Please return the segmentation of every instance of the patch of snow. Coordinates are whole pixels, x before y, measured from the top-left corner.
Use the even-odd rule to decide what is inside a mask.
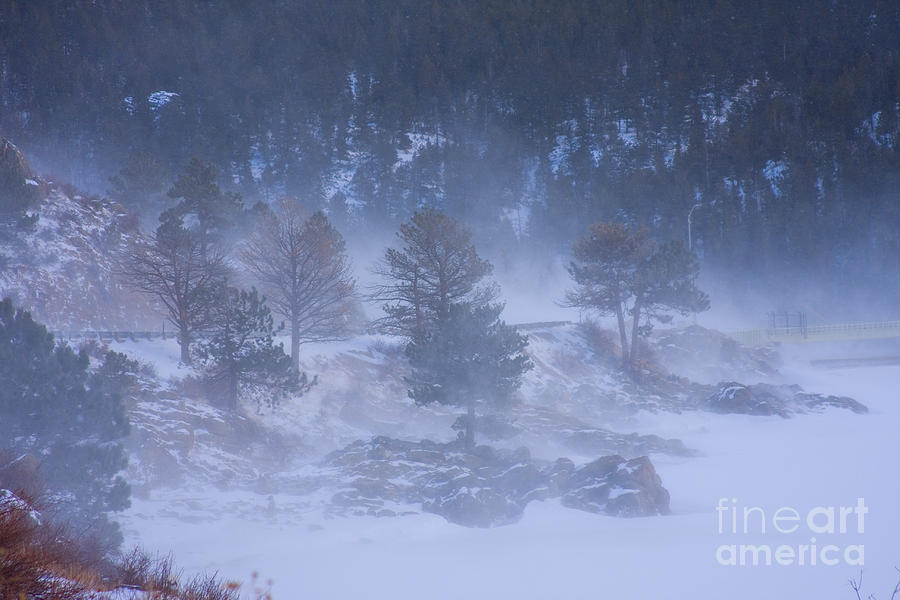
[[[895,138],[892,132],[878,133],[881,127],[882,115],[882,111],[877,111],[868,119],[862,122],[857,129],[858,132],[868,136],[873,143],[880,147],[895,148]]]
[[[354,100],[358,100],[359,95],[358,80],[357,75],[355,71],[349,71],[347,78],[348,84],[348,88],[353,99]]]
[[[624,495],[634,494],[639,492],[639,490],[633,489],[623,488],[618,486],[614,486],[609,490],[608,500],[613,500],[618,498]]]
[[[635,148],[638,144],[637,130],[634,126],[632,120],[628,119],[620,119],[616,121],[617,135],[618,139],[628,148]]]
[[[393,167],[395,171],[402,166],[409,163],[425,149],[430,146],[436,146],[440,147],[444,146],[447,142],[446,138],[439,134],[425,134],[413,132],[407,132],[405,135],[409,141],[409,147],[405,149],[397,149],[397,159]]]
[[[782,160],[775,161],[769,159],[763,169],[763,175],[769,183],[772,191],[776,198],[780,198],[782,195],[781,185],[788,167],[786,161]]]
[[[0,508],[7,510],[26,512],[32,522],[36,525],[41,525],[40,515],[29,503],[19,497],[11,491],[6,489],[0,489]]]
[[[162,90],[151,93],[148,97],[147,100],[150,105],[152,110],[156,111],[170,103],[174,99],[180,96],[180,94],[176,92],[171,92]]]

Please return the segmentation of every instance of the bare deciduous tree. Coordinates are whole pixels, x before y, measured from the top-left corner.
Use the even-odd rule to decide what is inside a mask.
[[[299,368],[299,348],[302,343],[342,339],[346,337],[349,317],[353,310],[356,287],[342,237],[321,211],[307,217],[297,200],[286,198],[279,201],[276,214],[265,217],[240,252],[240,259],[257,280],[275,312],[289,321],[291,336],[291,355],[295,368]]]
[[[204,254],[202,241],[197,235],[173,223],[165,223],[146,239],[139,241],[125,259],[122,268],[123,273],[134,288],[142,292],[156,297],[166,308],[169,322],[176,328],[181,351],[181,361],[185,364],[191,364],[190,346],[194,338],[195,333],[208,325],[209,309],[215,289],[228,273],[224,256],[216,250],[208,249]]]

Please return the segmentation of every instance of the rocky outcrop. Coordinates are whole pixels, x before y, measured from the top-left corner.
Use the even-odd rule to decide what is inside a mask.
[[[479,446],[468,453],[459,443],[441,444],[428,441],[414,442],[378,437],[366,441],[359,441],[327,456],[321,466],[344,479],[342,487],[331,499],[332,511],[339,514],[386,516],[422,511],[439,514],[451,522],[466,526],[485,527],[512,523],[519,520],[528,502],[560,497],[566,507],[618,516],[642,516],[668,513],[669,496],[646,456],[629,460],[616,455],[608,456],[578,467],[566,458],[545,466],[532,459],[526,448],[509,452],[499,451],[487,446]]]
[[[562,503],[566,506],[582,510],[619,516],[640,516],[652,514],[667,514],[669,505],[669,492],[661,485],[661,481],[648,457],[641,457],[626,461],[622,457],[613,455],[604,457],[565,473],[568,466],[564,461],[557,461],[554,472],[554,479],[558,478],[563,492]]]
[[[808,393],[795,385],[780,385],[760,384],[749,386],[734,382],[720,383],[717,389],[704,400],[704,407],[712,412],[757,415],[776,415],[787,418],[793,414],[807,412],[819,412],[829,407],[844,408],[860,415],[868,412],[867,407],[852,398]]]
[[[0,225],[9,220],[14,222],[23,218],[26,210],[32,207],[40,198],[40,189],[41,185],[37,178],[32,172],[23,154],[9,141],[0,136]]]

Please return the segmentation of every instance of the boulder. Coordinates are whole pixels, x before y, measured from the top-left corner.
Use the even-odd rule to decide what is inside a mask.
[[[867,407],[852,398],[823,395],[805,392],[798,385],[779,385],[765,384],[745,385],[735,382],[727,382],[718,384],[718,389],[707,397],[701,404],[708,410],[713,412],[757,415],[761,416],[776,415],[787,418],[795,414],[809,412],[820,412],[830,407],[841,408],[860,414],[868,412]]]
[[[784,417],[790,416],[784,405],[783,399],[762,386],[748,386],[734,382],[720,384],[718,390],[707,398],[706,405],[710,411],[721,413],[759,415],[759,416],[778,415]]]
[[[547,465],[534,461],[525,447],[510,452],[480,445],[468,452],[460,442],[438,444],[430,441],[412,442],[377,436],[369,441],[358,441],[327,456],[320,466],[340,480],[339,490],[331,499],[331,512],[342,514],[384,516],[411,512],[406,507],[440,515],[451,522],[466,526],[481,527],[510,524],[519,520],[530,501],[561,497],[564,505],[573,508],[617,516],[634,516],[667,514],[669,495],[646,456],[629,460],[617,455],[607,456],[577,468],[571,460],[561,459]]]
[[[607,456],[575,469],[564,483],[563,505],[573,508],[618,516],[642,516],[669,513],[669,492],[661,486],[661,481],[648,457],[640,457],[627,461],[619,456]]]

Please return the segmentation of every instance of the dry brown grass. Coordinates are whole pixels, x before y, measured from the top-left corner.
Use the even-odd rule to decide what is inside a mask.
[[[141,598],[148,600],[239,600],[241,584],[221,581],[216,574],[198,576],[185,581],[170,556],[152,557],[140,549],[134,549],[123,557],[110,575],[101,574],[109,570],[108,562],[102,569],[63,527],[41,523],[33,510],[33,501],[24,494],[0,498],[0,600],[40,599],[45,600],[96,600],[105,591],[122,588],[146,592]],[[253,593],[258,600],[270,600],[269,591],[256,586],[254,580]]]
[[[96,589],[102,582],[97,572],[80,563],[76,545],[61,528],[41,524],[32,509],[33,503],[30,498],[17,494],[0,499],[0,600],[19,600],[23,598],[40,598],[50,600],[73,600],[84,598],[89,590]]]
[[[152,600],[238,600],[240,585],[232,582],[224,583],[220,581],[216,574],[199,576],[182,583],[182,574],[175,567],[171,556],[152,557],[139,548],[135,548],[123,557],[119,566],[118,586],[147,591]]]

